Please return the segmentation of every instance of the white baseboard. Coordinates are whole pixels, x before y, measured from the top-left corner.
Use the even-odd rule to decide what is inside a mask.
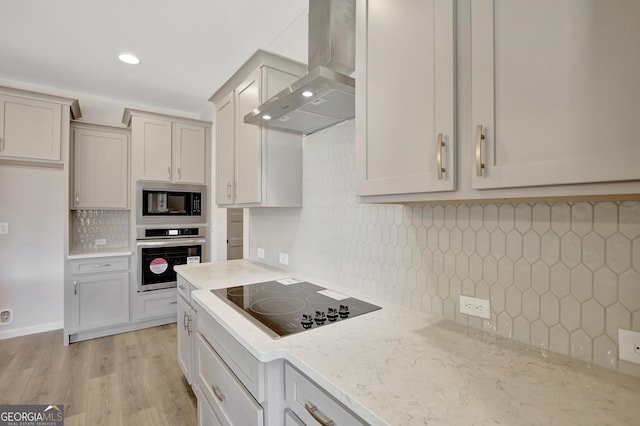
[[[62,322],[47,323],[29,327],[17,328],[6,330],[0,330],[0,340],[27,335],[61,329],[64,327],[64,323]]]

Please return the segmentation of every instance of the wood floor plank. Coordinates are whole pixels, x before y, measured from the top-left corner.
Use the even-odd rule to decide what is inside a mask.
[[[89,340],[70,345],[67,349],[60,374],[59,382],[56,392],[56,401],[65,405],[65,415],[71,416],[85,412],[86,404],[87,389],[89,377],[89,369],[91,357],[93,340]]]
[[[124,417],[123,422],[123,426],[174,426],[173,424],[168,423],[162,415],[161,410],[157,407],[150,407],[150,408],[134,413]]]
[[[77,414],[72,416],[67,416],[66,411],[65,409],[65,414],[64,425],[67,426],[90,426],[90,425],[86,420],[86,414],[84,413]]]
[[[153,398],[154,390],[150,383],[150,379],[146,376],[144,368],[140,368],[140,366],[133,366],[118,370],[118,377],[122,402],[122,410],[124,417],[154,406],[155,402]]]
[[[22,395],[33,372],[33,368],[13,368],[12,364],[14,364],[13,359],[12,361],[0,378],[0,401],[4,404],[20,404],[22,399]]]
[[[109,375],[105,375],[90,379],[88,385],[87,407],[86,411],[87,417],[87,424],[92,425],[108,426],[112,425],[117,426],[122,424],[122,408],[120,390],[117,374],[113,373]]]
[[[108,336],[93,340],[92,348],[91,363],[89,369],[89,378],[91,379],[107,375],[114,373],[115,369],[114,363],[116,359],[115,340],[113,336]]]

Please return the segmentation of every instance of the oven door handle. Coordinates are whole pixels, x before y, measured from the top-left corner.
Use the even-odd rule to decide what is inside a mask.
[[[180,239],[168,239],[146,240],[140,240],[136,242],[137,247],[165,247],[186,246],[191,245],[206,244],[206,238],[182,238]]]

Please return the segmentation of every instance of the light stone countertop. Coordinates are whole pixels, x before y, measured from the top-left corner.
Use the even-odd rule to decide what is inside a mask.
[[[67,257],[67,259],[71,260],[76,259],[83,259],[103,257],[111,257],[128,256],[132,255],[132,250],[129,248],[104,248],[106,249],[84,250],[77,250],[71,251]]]
[[[640,424],[640,379],[618,373],[573,359],[431,317],[423,313],[371,298],[366,295],[299,274],[244,260],[177,266],[178,273],[202,290],[193,291],[192,298],[218,321],[258,360],[266,362],[283,357],[370,424],[377,425],[634,425]],[[272,339],[208,290],[293,276],[381,306],[380,310],[331,325],[276,339]]]

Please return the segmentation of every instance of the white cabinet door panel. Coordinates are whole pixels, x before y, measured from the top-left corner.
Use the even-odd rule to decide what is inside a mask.
[[[223,99],[217,107],[216,140],[216,203],[219,205],[229,205],[234,203],[234,192],[235,178],[234,174],[235,166],[235,154],[234,150],[235,142],[235,110],[234,92],[231,92],[228,96]]]
[[[235,144],[236,162],[236,204],[257,203],[261,202],[262,186],[261,180],[262,174],[262,150],[261,127],[244,123],[240,118],[236,122],[236,140]],[[236,114],[238,118],[243,117],[258,105],[260,105],[260,84],[261,68],[251,73],[247,80],[236,89]]]
[[[454,10],[452,1],[430,0],[407,0],[401,1],[379,0],[359,0],[358,5],[358,67],[357,114],[357,196],[449,191],[455,189],[454,66]],[[445,169],[440,175],[437,169]]]
[[[637,129],[637,119],[640,115],[640,54],[637,47],[640,39],[640,2],[624,0],[602,2],[595,0],[538,1],[512,0],[475,0],[471,2],[472,78],[472,124],[475,136],[477,126],[481,126],[485,139],[469,141],[474,153],[479,142],[479,157],[473,165],[473,189],[634,180],[640,178],[637,160],[640,156],[640,133]],[[480,162],[486,164],[479,177],[475,171]]]
[[[202,127],[190,125],[182,123],[173,123],[173,178],[175,182],[186,183],[205,184],[206,151],[205,136],[205,129]]]
[[[117,274],[98,274],[74,277],[73,286],[73,300],[74,326],[77,331],[125,323],[129,321],[129,273],[119,273]]]
[[[2,95],[0,95],[0,157],[61,161],[61,132],[62,106],[56,103],[32,99]]]

